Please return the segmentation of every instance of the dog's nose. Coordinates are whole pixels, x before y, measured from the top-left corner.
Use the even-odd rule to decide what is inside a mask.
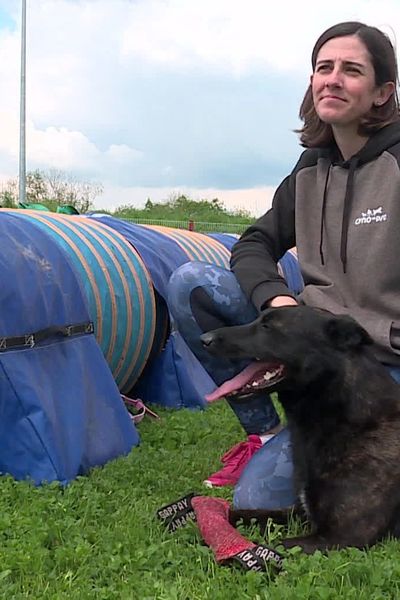
[[[210,332],[209,332],[202,334],[200,337],[202,344],[206,347],[210,346],[213,342],[214,341],[214,337],[212,333]]]

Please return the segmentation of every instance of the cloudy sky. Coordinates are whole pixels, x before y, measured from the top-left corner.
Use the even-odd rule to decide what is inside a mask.
[[[296,115],[310,76],[310,53],[317,37],[330,25],[345,20],[360,20],[384,29],[394,43],[400,45],[400,0],[337,0],[333,2],[281,0],[277,2],[265,0],[27,0],[27,169],[60,169],[82,179],[102,182],[105,192],[96,202],[96,206],[112,209],[123,204],[143,205],[147,198],[159,201],[175,193],[188,193],[194,198],[219,198],[230,208],[246,208],[257,215],[269,207],[272,194],[279,182],[291,169],[301,150],[293,130],[299,123]],[[0,182],[16,176],[18,171],[21,0],[0,0]]]

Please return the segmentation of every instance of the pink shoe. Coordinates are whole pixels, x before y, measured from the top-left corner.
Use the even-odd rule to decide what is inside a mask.
[[[248,436],[248,440],[239,443],[232,447],[229,451],[225,453],[221,459],[223,464],[223,468],[210,476],[203,482],[206,487],[221,487],[236,484],[244,468],[254,454],[261,448],[262,444],[260,437],[254,434]]]

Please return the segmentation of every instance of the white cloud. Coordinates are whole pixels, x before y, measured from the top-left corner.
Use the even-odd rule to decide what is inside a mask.
[[[109,169],[113,172],[118,169],[129,169],[137,161],[141,159],[142,153],[126,145],[112,144],[102,151],[84,135],[78,131],[71,131],[64,127],[48,127],[43,130],[36,128],[32,121],[28,121],[26,127],[27,149],[27,161],[31,168],[52,168],[65,171],[88,173],[93,177],[99,179],[105,177],[104,169]],[[0,114],[0,122],[5,122],[0,139],[0,154],[8,152],[16,165],[19,149],[19,124],[15,119],[9,120],[4,112]]]
[[[143,153],[128,146],[124,144],[120,145],[112,144],[107,150],[104,155],[112,161],[119,164],[126,166],[139,159],[143,156]]]
[[[136,3],[127,14],[127,21],[122,40],[122,51],[124,55],[171,68],[191,68],[195,66],[223,69],[238,74],[262,65],[276,69],[308,71],[310,55],[314,41],[324,29],[336,22],[348,20],[364,20],[372,24],[387,26],[400,23],[400,3],[396,0],[383,0],[378,3],[365,0],[337,0],[333,3],[321,4],[315,1],[294,2],[288,0],[272,3],[262,0],[204,0],[200,2],[184,0],[149,0],[145,3]]]
[[[248,190],[252,174],[251,163],[260,165],[253,185],[259,185],[265,164],[265,183],[275,183],[283,168],[289,169],[297,149],[294,137],[286,133],[296,126],[297,109],[308,75],[311,50],[316,38],[327,27],[342,20],[355,19],[382,27],[393,38],[400,40],[400,0],[340,0],[322,5],[318,0],[268,2],[260,0],[36,0],[28,3],[27,94],[27,146],[28,168],[56,168],[99,179],[114,190],[115,205],[122,204],[135,187],[141,192],[144,184],[167,192],[166,183],[184,182],[196,194],[201,185],[215,185],[216,196],[227,198],[229,193],[221,190],[229,184]],[[20,40],[19,33],[20,3],[15,0],[3,0],[4,6],[17,21],[16,30],[0,29],[0,171],[7,177],[17,173],[18,147]],[[244,184],[236,177],[221,181],[229,171],[239,174],[241,169],[250,174]],[[234,157],[248,155],[247,164]]]

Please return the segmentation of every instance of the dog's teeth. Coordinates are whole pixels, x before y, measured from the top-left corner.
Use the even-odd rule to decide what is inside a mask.
[[[265,373],[263,377],[265,381],[268,381],[275,376],[276,372],[277,371],[269,371]]]

